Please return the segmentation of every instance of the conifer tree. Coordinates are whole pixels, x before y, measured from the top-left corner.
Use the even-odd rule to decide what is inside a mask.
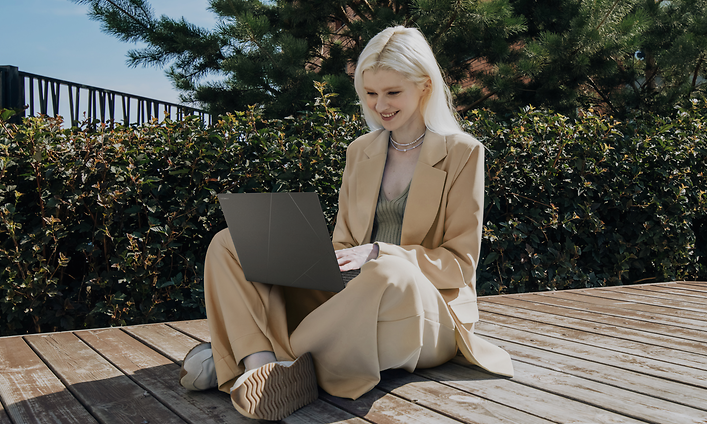
[[[541,3],[533,0],[513,0],[512,4],[516,12],[525,17],[528,23],[528,30],[524,37],[524,49],[515,69],[519,72],[519,82],[505,99],[506,104],[545,106],[566,113],[573,113],[579,106],[598,106],[611,113],[619,116],[639,108],[668,113],[676,103],[704,94],[704,58],[707,51],[707,21],[703,12],[707,4],[706,0],[595,0],[553,0]]]
[[[635,107],[670,112],[675,104],[705,94],[704,65],[707,48],[706,0],[283,0],[210,0],[210,10],[216,14],[220,24],[210,29],[195,27],[183,18],[155,17],[147,0],[71,0],[90,6],[90,17],[101,22],[103,30],[125,41],[146,43],[146,47],[129,52],[130,65],[165,66],[169,77],[182,92],[182,100],[199,103],[214,113],[241,110],[252,104],[263,106],[269,116],[286,116],[297,112],[315,97],[314,81],[326,81],[330,90],[339,94],[334,104],[348,112],[358,110],[351,77],[355,61],[366,42],[383,28],[396,24],[418,27],[429,39],[462,113],[476,107],[487,107],[506,113],[527,105],[541,106],[572,115],[581,106],[598,107],[620,117]],[[207,75],[218,77],[205,83]]]
[[[638,107],[667,113],[671,111],[674,105],[698,97],[703,97],[707,92],[705,65],[707,54],[707,0],[653,1],[646,1],[645,10],[651,20],[651,24],[644,33],[638,47],[635,60],[631,62],[630,70],[635,77],[626,96],[626,103],[631,107]]]
[[[270,1],[248,0],[210,0],[210,8],[219,18],[218,27],[211,29],[199,28],[182,19],[155,16],[147,0],[71,0],[90,6],[90,17],[101,22],[103,30],[125,41],[146,43],[147,47],[129,52],[129,65],[168,66],[167,74],[183,93],[182,100],[201,103],[216,113],[244,108],[253,104],[261,104],[271,116],[285,116],[299,110],[315,96],[313,81],[326,81],[331,91],[340,94],[336,105],[350,111],[357,110],[351,77],[356,58],[368,40],[385,27],[396,24],[418,27],[428,38],[456,93],[463,102],[474,102],[481,94],[481,88],[467,84],[471,76],[480,81],[489,67],[507,60],[513,52],[509,47],[525,29],[524,19],[513,14],[508,0],[479,1],[475,0],[339,0],[284,0]],[[203,82],[206,75],[222,77],[216,82]]]

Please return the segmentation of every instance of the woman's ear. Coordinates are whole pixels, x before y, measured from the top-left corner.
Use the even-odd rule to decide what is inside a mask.
[[[430,78],[427,78],[425,82],[424,81],[423,91],[427,92],[431,90],[432,83]]]

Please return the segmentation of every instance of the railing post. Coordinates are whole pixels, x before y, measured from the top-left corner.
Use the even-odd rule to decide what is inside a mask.
[[[12,66],[0,66],[0,109],[16,109],[19,113],[9,120],[14,123],[19,123],[24,114],[24,79],[20,76],[18,67]]]
[[[82,90],[87,95],[85,117],[90,127],[94,126],[96,122],[115,121],[116,95],[121,96],[124,125],[131,125],[131,102],[135,101],[135,124],[140,125],[150,122],[153,117],[160,121],[160,109],[171,117],[172,105],[176,108],[177,115],[180,119],[193,113],[198,113],[205,122],[206,111],[195,110],[179,105],[146,98],[43,76],[21,71],[16,66],[0,66],[0,108],[16,109],[19,113],[12,118],[12,123],[20,123],[23,116],[34,116],[35,110],[35,84],[38,92],[39,101],[38,108],[41,113],[46,115],[51,111],[47,103],[52,102],[51,110],[56,117],[60,112],[60,93],[63,85],[67,86],[69,113],[72,127],[80,125],[82,105],[80,101]],[[208,114],[210,123],[212,117]]]

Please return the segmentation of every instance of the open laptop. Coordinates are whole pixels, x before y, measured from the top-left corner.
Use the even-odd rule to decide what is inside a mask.
[[[217,195],[222,209],[247,281],[336,292],[342,290],[350,279],[356,276],[360,270],[341,272],[339,268],[319,200],[317,194],[312,192],[283,192],[279,193],[227,193]]]

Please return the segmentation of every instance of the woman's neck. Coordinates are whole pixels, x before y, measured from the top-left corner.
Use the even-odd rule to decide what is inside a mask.
[[[410,125],[396,129],[391,132],[392,138],[398,143],[403,144],[407,144],[412,142],[418,138],[425,133],[426,129],[425,122],[421,120],[413,125]]]

